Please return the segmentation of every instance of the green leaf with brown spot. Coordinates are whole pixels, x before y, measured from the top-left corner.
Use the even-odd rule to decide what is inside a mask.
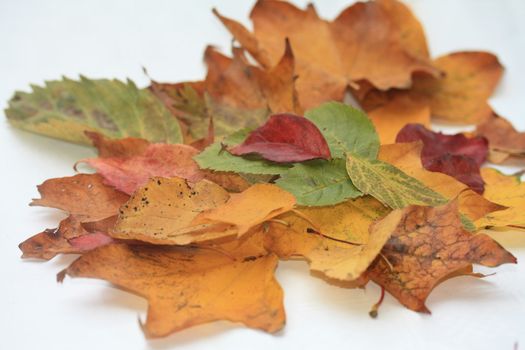
[[[347,172],[354,185],[365,194],[369,194],[384,204],[394,209],[398,209],[413,205],[435,206],[444,204],[449,201],[440,194],[434,191],[418,180],[408,175],[399,169],[388,163],[378,160],[361,157],[354,154],[347,154],[346,165]]]
[[[106,79],[92,80],[81,76],[79,81],[64,78],[63,80],[46,82],[44,87],[32,86],[32,93],[17,92],[9,102],[9,106],[5,113],[12,125],[25,130],[76,143],[91,144],[90,140],[83,134],[86,130],[98,132],[111,138],[138,137],[154,142],[179,143],[183,140],[179,124],[164,105],[148,90],[140,89],[131,81],[124,82]]]

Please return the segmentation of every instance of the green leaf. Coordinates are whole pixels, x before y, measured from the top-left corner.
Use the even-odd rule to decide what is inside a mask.
[[[202,152],[194,158],[201,168],[222,171],[251,174],[265,174],[276,175],[286,172],[291,166],[275,163],[260,159],[251,159],[244,157],[233,156],[224,148],[233,146],[243,142],[248,135],[250,131],[249,129],[242,129],[227,137],[222,141],[216,142],[208,147]]]
[[[346,172],[344,159],[335,159],[330,161],[322,160],[314,160],[302,163],[295,164],[293,168],[282,174],[280,179],[276,181],[277,185],[291,193],[295,196],[299,205],[310,206],[322,206],[338,204],[350,198],[355,198],[363,195],[352,183]]]
[[[369,194],[384,204],[394,209],[399,209],[411,205],[420,205],[435,206],[444,204],[448,202],[446,198],[426,186],[418,180],[406,174],[397,168],[390,164],[379,160],[373,160],[358,156],[359,155],[347,154],[346,167],[349,176],[355,186],[365,194]]]
[[[365,113],[357,109],[343,103],[335,102],[329,102],[323,104],[316,108],[308,110],[305,114],[305,117],[312,121],[320,130],[327,141],[333,158],[344,158],[347,152],[371,159],[376,159],[378,152],[380,143],[379,138],[372,123]]]
[[[126,83],[116,80],[91,80],[81,76],[79,82],[66,78],[59,81],[47,81],[44,87],[32,86],[32,93],[17,92],[9,102],[9,106],[5,113],[10,122],[15,126],[25,130],[77,143],[90,144],[89,140],[84,134],[84,130],[95,131],[111,138],[138,137],[154,142],[182,143],[182,135],[178,122],[157,98],[149,90],[139,89],[130,79]]]

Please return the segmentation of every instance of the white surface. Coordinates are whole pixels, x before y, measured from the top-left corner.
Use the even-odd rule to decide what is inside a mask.
[[[285,302],[288,318],[285,330],[274,336],[223,322],[196,327],[161,340],[146,341],[138,327],[137,316],[144,318],[146,303],[142,299],[109,287],[105,282],[85,279],[67,279],[63,285],[55,283],[55,276],[72,258],[60,258],[44,263],[21,261],[18,242],[47,227],[54,227],[62,215],[50,209],[27,207],[29,200],[37,195],[36,185],[49,178],[73,175],[72,165],[76,160],[94,154],[91,150],[12,129],[2,117],[0,123],[1,180],[0,287],[0,349],[128,349],[246,349],[283,349],[310,348],[341,349],[513,349],[516,343],[525,348],[525,268],[523,264],[503,266],[495,270],[497,274],[484,280],[457,278],[438,287],[428,300],[431,316],[408,311],[387,295],[377,320],[369,319],[367,312],[378,296],[378,287],[370,286],[365,291],[341,289],[310,276],[306,264],[299,262],[281,263],[276,274],[285,291]],[[0,0],[0,103],[3,108],[15,89],[27,90],[30,83],[41,84],[44,79],[56,79],[63,75],[75,77],[80,73],[93,78],[109,77],[130,78],[143,85],[147,83],[140,66],[147,67],[152,77],[161,81],[177,81],[202,78],[205,72],[201,60],[204,45],[213,44],[227,51],[231,38],[209,11],[215,5],[226,15],[247,21],[250,1],[109,1],[105,0],[77,1]],[[498,112],[512,120],[520,130],[525,130],[525,66],[525,2],[496,0],[415,0],[410,2],[414,10],[424,23],[433,54],[438,55],[456,50],[483,49],[497,53],[507,70],[503,82],[491,102]],[[525,258],[525,235],[516,233],[498,235],[498,239],[523,262]],[[346,1],[319,1],[317,6],[321,15],[331,18],[347,5]]]

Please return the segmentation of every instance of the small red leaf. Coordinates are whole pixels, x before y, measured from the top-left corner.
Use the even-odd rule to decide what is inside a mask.
[[[423,146],[421,157],[423,166],[429,171],[440,172],[451,176],[465,184],[478,193],[482,193],[484,189],[484,183],[480,174],[480,166],[486,161],[488,152],[488,141],[483,137],[467,137],[463,134],[447,135],[426,129],[423,125],[417,124],[407,124],[398,134],[395,141],[399,143],[408,142],[423,141]]]
[[[255,153],[265,159],[280,163],[297,162],[320,158],[329,159],[331,156],[328,144],[319,130],[311,121],[303,117],[290,114],[278,114],[270,117],[268,121],[262,126],[253,131],[243,143],[230,149],[230,153],[240,156]]]

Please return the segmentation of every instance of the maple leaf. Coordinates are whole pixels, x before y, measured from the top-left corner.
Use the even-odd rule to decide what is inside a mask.
[[[106,234],[115,222],[111,218],[116,215],[121,205],[126,202],[128,196],[103,184],[102,178],[98,175],[88,175],[80,174],[75,176],[48,180],[38,187],[42,198],[33,200],[32,205],[51,207],[66,211],[69,215],[66,219],[62,220],[57,229],[49,229],[37,234],[22,242],[19,246],[23,253],[23,258],[35,258],[48,260],[60,253],[78,253],[90,250],[98,246],[108,244],[113,240]],[[96,223],[96,229],[88,229],[83,225]]]
[[[369,275],[372,280],[383,287],[406,307],[413,310],[423,312],[429,312],[425,304],[426,299],[434,287],[443,280],[456,272],[461,271],[475,263],[491,267],[506,263],[516,263],[516,258],[488,236],[483,234],[473,234],[463,230],[458,210],[457,200],[440,207],[431,207],[413,206],[407,207],[399,225],[393,232],[391,237],[382,250],[383,256],[377,259],[369,270]]]
[[[477,126],[475,133],[488,139],[490,150],[489,157],[491,162],[498,163],[502,163],[508,160],[522,160],[525,155],[525,133],[517,131],[509,121],[495,114],[492,117]]]
[[[419,100],[416,100],[407,94],[400,95],[394,97],[383,105],[368,112],[368,116],[373,123],[376,130],[379,136],[381,144],[388,144],[395,143],[399,131],[406,125],[410,123],[415,123],[430,127],[430,108],[426,103]]]
[[[151,89],[188,127],[191,137],[196,138],[204,137],[208,131],[208,121],[212,116],[214,125],[214,134],[219,137],[230,134],[240,128],[255,128],[264,122],[271,113],[293,112],[298,113],[302,111],[297,102],[295,88],[294,57],[290,47],[286,43],[283,55],[273,68],[263,69],[249,64],[242,49],[233,48],[233,59],[218,53],[212,46],[206,49],[205,58],[208,68],[206,79],[202,83],[152,84]]]
[[[309,262],[311,270],[320,272],[329,278],[346,281],[354,281],[359,279],[379,253],[390,236],[391,232],[396,228],[402,215],[402,211],[394,211],[369,227],[369,236],[366,244],[358,245],[352,245],[342,241],[336,241],[311,232],[310,224],[302,218],[296,216],[292,213],[279,218],[284,223],[272,223],[265,237],[265,242],[266,249],[274,253],[283,259],[300,256],[304,257]]]
[[[430,106],[432,116],[441,121],[460,124],[477,124],[489,118],[493,113],[487,101],[495,89],[503,73],[503,68],[495,55],[487,52],[473,51],[469,52],[457,52],[437,58],[433,63],[446,74],[443,79],[438,79],[428,76],[418,75],[414,80],[413,86],[407,91],[400,90],[380,91],[376,89],[369,89],[353,96],[358,99],[365,110],[370,111],[386,103],[399,95],[409,95],[414,100],[426,103]]]
[[[244,235],[254,227],[277,216],[292,210],[296,203],[295,197],[291,194],[272,184],[255,184],[241,193],[231,195],[227,202],[212,209],[202,212],[195,218],[194,223],[221,223],[233,225],[238,229],[238,236]]]
[[[506,209],[489,213],[475,222],[476,226],[484,228],[504,228],[511,229],[520,228],[525,229],[525,215],[523,214],[525,210],[525,185],[522,183],[520,174],[508,176],[503,174],[495,169],[485,168],[480,171],[486,184],[485,188],[484,197],[493,202],[506,207]]]
[[[386,0],[355,4],[346,9],[332,22],[325,21],[318,16],[312,4],[305,10],[301,10],[286,2],[266,0],[257,2],[250,15],[254,25],[253,35],[239,23],[214,12],[235,38],[263,67],[270,67],[274,65],[282,51],[284,38],[289,38],[295,54],[297,73],[300,77],[297,82],[297,89],[301,105],[308,109],[330,100],[341,100],[348,85],[353,85],[356,81],[367,80],[380,89],[388,89],[394,87],[405,88],[411,86],[411,77],[414,72],[424,72],[438,76],[439,72],[425,56],[427,50],[421,28],[418,22],[402,4]],[[389,57],[389,65],[382,64],[384,57]],[[403,31],[412,34],[403,39]]]
[[[65,78],[60,81],[47,81],[45,87],[32,86],[32,93],[16,92],[14,97],[9,101],[9,107],[5,112],[7,117],[11,124],[25,130],[77,143],[89,144],[89,139],[85,136],[84,131],[95,131],[111,137],[118,138],[129,136],[140,137],[155,142],[178,143],[182,141],[181,127],[171,114],[153,94],[146,90],[138,89],[134,83],[129,80],[125,83],[117,80],[91,80],[82,76],[79,82]]]
[[[319,158],[330,159],[331,155],[326,141],[320,131],[312,122],[305,118],[299,116],[288,114],[277,114],[271,116],[266,123],[249,134],[249,136],[242,143],[228,150],[234,155],[246,155],[254,153],[259,155],[263,158],[272,161],[280,163],[300,162]]]
[[[103,245],[110,244],[113,240],[106,234],[114,222],[103,220],[98,224],[98,230],[95,231],[87,230],[75,215],[69,215],[66,219],[62,220],[57,229],[47,229],[31,237],[19,244],[19,249],[23,252],[22,258],[32,258],[50,260],[58,254],[65,254],[82,253]]]
[[[268,255],[262,248],[248,241],[239,246],[220,246],[215,249],[206,249],[185,247],[148,246],[116,244],[111,244],[84,254],[62,273],[59,278],[66,274],[72,277],[84,277],[104,279],[118,286],[147,299],[149,304],[147,319],[142,328],[147,338],[163,337],[173,332],[204,323],[220,320],[228,320],[234,322],[241,322],[250,327],[264,330],[268,332],[276,332],[284,326],[285,317],[283,305],[283,292],[273,275],[278,262],[274,255]]]
[[[348,154],[346,162],[346,168],[351,180],[356,187],[365,194],[370,194],[384,204],[394,209],[404,208],[409,205],[414,204],[429,205],[433,206],[445,203],[446,199],[440,194],[436,192],[415,178],[408,175],[401,170],[386,162],[377,159],[373,160],[368,159],[352,154]]]
[[[423,144],[421,155],[423,165],[427,170],[444,173],[453,177],[459,181],[466,184],[472,189],[479,193],[483,193],[484,185],[479,168],[486,161],[488,150],[488,143],[486,139],[482,137],[477,137],[467,138],[464,134],[447,135],[426,129],[424,126],[416,124],[407,124],[397,135],[396,142],[412,142],[421,140]]]

